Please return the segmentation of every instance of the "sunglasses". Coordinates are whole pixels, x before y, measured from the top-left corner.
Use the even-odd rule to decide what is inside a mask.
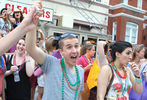
[[[65,38],[70,35],[76,38],[79,37],[75,34],[71,33],[65,33],[61,35],[60,38],[61,39]]]

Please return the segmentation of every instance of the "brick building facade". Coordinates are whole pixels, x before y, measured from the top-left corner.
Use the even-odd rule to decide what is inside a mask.
[[[110,34],[112,35],[112,39],[116,41],[123,40],[127,41],[133,44],[141,44],[141,43],[147,46],[147,0],[110,0],[110,7],[109,14],[110,12],[108,23],[108,34]]]

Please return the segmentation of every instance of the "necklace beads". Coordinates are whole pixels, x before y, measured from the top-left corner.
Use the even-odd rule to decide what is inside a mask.
[[[62,72],[63,70],[62,75],[62,100],[64,100],[64,76],[65,78],[67,83],[70,88],[75,91],[75,95],[74,100],[78,99],[77,98],[78,91],[80,86],[80,82],[79,73],[76,65],[75,68],[77,77],[77,81],[74,83],[71,82],[67,74],[64,62],[64,60],[62,57],[60,64],[61,62]],[[72,88],[72,86],[75,86],[77,87],[76,88]],[[76,86],[76,85],[77,85],[78,86]]]
[[[127,73],[123,67],[124,76],[121,75],[117,69],[113,61],[112,63],[111,63],[118,76],[123,79],[126,79],[127,77]]]

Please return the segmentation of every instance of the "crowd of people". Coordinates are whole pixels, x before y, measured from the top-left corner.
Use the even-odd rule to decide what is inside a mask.
[[[105,41],[98,41],[96,46],[89,41],[85,41],[81,46],[79,43],[77,34],[70,33],[66,33],[62,34],[58,40],[53,36],[45,38],[43,33],[38,26],[39,18],[43,12],[41,12],[42,6],[42,0],[40,0],[34,4],[25,18],[23,16],[22,12],[17,10],[13,12],[13,17],[9,16],[12,12],[10,9],[4,8],[1,10],[0,23],[0,59],[0,100],[34,100],[35,89],[39,90],[38,91],[37,100],[146,100],[147,98],[147,48],[142,44],[133,45],[129,42],[123,41],[112,42],[111,40]],[[87,85],[87,78],[89,77],[89,73],[93,66],[96,57],[97,59],[97,64],[100,68],[100,72],[97,78],[97,85],[89,89]]]

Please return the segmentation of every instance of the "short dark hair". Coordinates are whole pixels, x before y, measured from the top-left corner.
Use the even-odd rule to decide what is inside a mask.
[[[132,47],[131,43],[124,41],[120,41],[116,42],[112,45],[110,46],[111,50],[112,61],[115,61],[116,59],[116,52],[122,53],[125,49],[129,47],[132,48]]]
[[[59,41],[59,48],[62,49],[63,49],[63,46],[64,42],[62,42],[66,39],[70,39],[77,38],[77,35],[76,35],[72,33],[64,33],[64,34],[60,36]]]
[[[104,49],[104,51],[105,55],[108,51],[108,48],[112,47],[110,46],[114,44],[111,42],[112,43],[109,42],[105,44]]]
[[[0,13],[3,14],[1,13],[5,10],[7,10],[7,8],[3,8]]]

